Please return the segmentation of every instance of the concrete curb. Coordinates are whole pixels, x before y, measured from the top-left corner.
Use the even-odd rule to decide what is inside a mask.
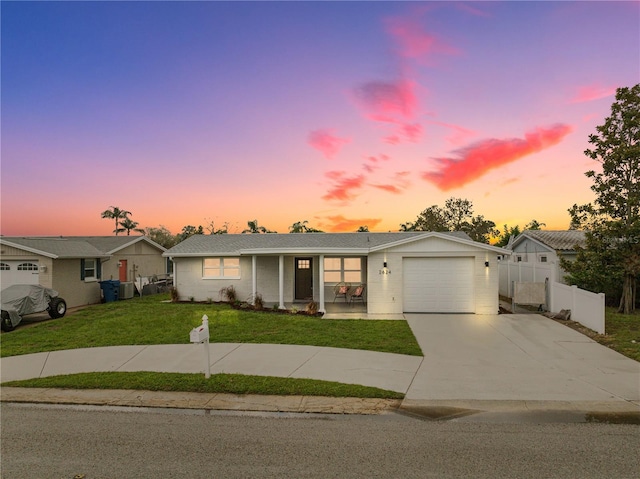
[[[366,415],[381,414],[395,411],[400,407],[402,399],[342,398],[307,396],[236,395],[231,394],[129,390],[87,390],[38,388],[1,387],[0,392],[0,402],[56,404],[167,408],[213,410],[337,414],[353,414]]]

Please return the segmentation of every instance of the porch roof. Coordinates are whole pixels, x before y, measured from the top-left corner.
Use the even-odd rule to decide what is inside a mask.
[[[165,252],[163,256],[174,257],[231,256],[278,254],[313,254],[368,255],[370,252],[433,236],[497,251],[501,253],[509,253],[499,248],[472,241],[466,233],[460,232],[397,232],[379,233],[319,233],[279,234],[233,234],[211,235],[194,235]]]

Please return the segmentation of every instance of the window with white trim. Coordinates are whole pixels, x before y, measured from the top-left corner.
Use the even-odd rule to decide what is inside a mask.
[[[361,258],[338,258],[324,257],[324,283],[337,283],[341,282],[358,283],[362,282],[362,262]]]
[[[240,258],[226,257],[220,257],[216,258],[203,258],[203,278],[240,278]]]
[[[22,263],[18,265],[17,270],[20,271],[37,271],[38,269],[38,265],[33,263]]]
[[[84,259],[82,269],[83,267],[83,280],[87,281],[97,280],[97,274],[96,259]]]
[[[540,256],[540,262],[546,263],[547,261],[547,256]]]
[[[11,269],[9,264],[5,263],[0,263],[0,270],[5,271],[7,271]]]

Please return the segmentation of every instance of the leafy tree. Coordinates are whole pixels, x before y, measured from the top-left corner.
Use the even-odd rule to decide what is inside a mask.
[[[307,226],[308,220],[303,220],[305,221],[300,221],[296,222],[292,225],[289,228],[289,233],[312,233],[321,232],[323,231],[310,227]]]
[[[539,222],[535,219],[532,220],[532,221],[525,225],[524,229],[527,230],[540,230],[547,224]]]
[[[177,237],[172,234],[165,226],[161,225],[158,227],[149,227],[145,228],[144,233],[148,238],[160,245],[168,249],[174,246],[178,242]]]
[[[509,227],[505,224],[503,227],[503,231],[498,235],[498,239],[494,246],[504,247],[507,246],[511,237],[516,238],[521,232],[519,225],[517,225],[514,227]],[[535,218],[525,225],[524,230],[541,230],[543,226],[546,226],[546,224],[542,222],[538,222]]]
[[[269,230],[263,226],[259,226],[257,220],[252,220],[254,221],[249,221],[247,222],[248,228],[242,231],[243,234],[250,233],[248,234],[252,234],[277,233],[274,231]]]
[[[183,227],[182,231],[177,236],[177,243],[181,242],[191,236],[198,234],[204,234],[204,228],[200,225],[197,227],[190,225],[186,225],[188,226]]]
[[[563,263],[570,274],[569,278],[579,285],[584,284],[593,287],[598,285],[602,288],[618,284],[620,295],[619,312],[630,315],[635,309],[637,282],[640,271],[640,83],[632,87],[618,88],[616,94],[616,100],[611,107],[611,114],[602,125],[596,127],[597,133],[589,135],[589,142],[593,147],[584,151],[586,155],[601,164],[602,171],[589,170],[584,174],[593,180],[592,190],[595,194],[595,202],[580,206],[576,205],[569,209],[572,227],[588,229],[585,235],[586,247],[578,250],[577,259],[573,264]]]
[[[503,247],[507,246],[511,237],[517,237],[521,233],[519,225],[517,225],[514,227],[509,227],[504,223],[502,233],[498,235],[498,240],[494,246]]]
[[[369,229],[367,225],[362,225],[364,226],[360,226],[356,232],[369,232]]]
[[[113,232],[117,235],[121,232],[125,232],[125,229],[119,227],[119,221],[127,218],[127,215],[133,214],[129,211],[120,209],[119,207],[111,206],[100,214],[103,219],[113,219],[115,222],[115,228]]]
[[[495,229],[495,222],[485,219],[483,215],[473,216],[473,205],[471,201],[465,199],[453,198],[446,200],[443,208],[436,205],[431,206],[420,213],[415,222],[408,222],[401,225],[401,231],[434,231],[438,232],[453,231],[461,231],[466,233],[475,241],[488,243],[490,238],[499,234],[499,231]]]
[[[227,234],[228,232],[229,223],[225,222],[222,227],[223,228],[216,229],[215,225],[213,220],[211,220],[207,226],[205,228],[209,233],[210,235],[219,234]]]
[[[418,216],[416,220],[408,230],[411,231],[438,231],[440,232],[449,231],[449,226],[442,210],[439,206],[434,205],[422,211]]]
[[[144,234],[146,230],[139,228],[138,227],[139,223],[134,221],[127,217],[125,219],[119,222],[119,225],[123,228],[119,228],[119,230],[126,231],[128,236],[130,235],[130,231],[133,230],[140,233]]]

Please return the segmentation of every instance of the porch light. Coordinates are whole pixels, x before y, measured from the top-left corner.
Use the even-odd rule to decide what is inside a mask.
[[[386,275],[391,274],[391,272],[388,267],[386,261],[383,262],[383,267],[380,271],[379,269],[379,274]]]
[[[485,261],[485,267],[487,267],[488,269],[489,265],[489,261]]]

